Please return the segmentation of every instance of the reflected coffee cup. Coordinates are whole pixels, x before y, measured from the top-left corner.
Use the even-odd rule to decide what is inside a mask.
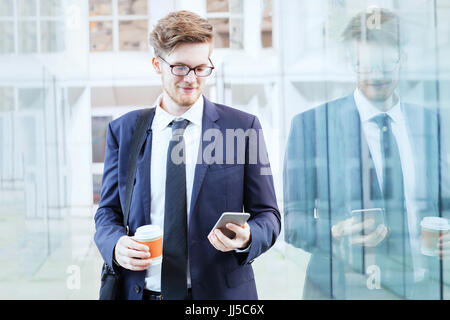
[[[428,256],[437,256],[439,252],[438,246],[439,242],[439,237],[446,233],[450,231],[450,226],[448,220],[440,217],[431,216],[429,217],[424,217],[420,223],[421,227],[421,254]]]
[[[162,232],[161,228],[157,225],[143,225],[145,226],[138,227],[135,234],[132,239],[137,242],[148,246],[150,252],[150,256],[152,260],[152,264],[159,264],[162,260]]]

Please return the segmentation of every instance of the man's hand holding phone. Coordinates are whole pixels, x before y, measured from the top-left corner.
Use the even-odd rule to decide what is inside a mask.
[[[352,215],[351,217],[338,222],[332,226],[331,231],[333,238],[339,240],[345,236],[349,237],[350,244],[368,247],[375,247],[383,241],[388,236],[388,229],[384,223],[384,220],[382,210],[378,208],[369,209],[352,210]]]
[[[245,249],[250,244],[251,240],[250,226],[247,223],[242,227],[233,223],[229,223],[225,226],[227,228],[235,233],[235,237],[232,239],[223,234],[221,230],[217,228],[210,232],[208,238],[211,244],[218,250],[224,252],[231,251],[237,249]]]
[[[247,248],[251,242],[251,233],[249,224],[246,221],[250,215],[242,213],[224,213],[208,235],[208,239],[213,246],[219,251],[226,252],[238,249],[241,250]]]

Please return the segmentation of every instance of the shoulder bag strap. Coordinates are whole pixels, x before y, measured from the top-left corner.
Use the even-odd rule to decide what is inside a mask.
[[[146,130],[148,126],[150,119],[154,112],[156,108],[149,108],[143,110],[140,115],[138,120],[135,132],[134,132],[131,145],[127,173],[128,171],[126,186],[125,211],[123,217],[123,223],[127,230],[127,235],[129,231],[128,224],[128,220],[131,203],[132,195],[134,187],[137,168],[137,161],[141,148],[147,137]]]

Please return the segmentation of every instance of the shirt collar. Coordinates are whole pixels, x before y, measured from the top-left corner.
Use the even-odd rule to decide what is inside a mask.
[[[174,119],[180,118],[189,120],[192,124],[196,125],[201,126],[202,122],[204,104],[204,100],[203,95],[199,97],[195,103],[183,114],[180,116],[176,116],[169,113],[161,107],[161,103],[163,95],[161,94],[157,99],[154,104],[156,108],[155,115],[152,124],[152,130],[162,130],[166,128]]]
[[[400,123],[404,122],[404,119],[401,106],[400,100],[397,95],[397,103],[391,109],[386,112],[380,110],[361,92],[359,88],[357,88],[354,93],[354,98],[359,114],[360,114],[361,122],[367,122],[371,120],[378,115],[382,114],[386,114],[390,116],[395,123]]]

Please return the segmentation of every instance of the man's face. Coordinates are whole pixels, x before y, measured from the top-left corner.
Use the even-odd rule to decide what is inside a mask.
[[[369,100],[378,101],[384,101],[391,97],[398,84],[400,61],[400,56],[398,47],[390,45],[381,44],[376,42],[356,42],[355,47],[356,55],[353,60],[357,74],[357,79],[358,87]]]
[[[194,70],[191,70],[187,76],[177,76],[172,73],[169,65],[184,65],[192,68],[200,66],[211,66],[209,59],[209,56],[211,52],[211,43],[187,43],[185,44],[180,44],[172,53],[165,55],[161,55],[162,57],[167,63],[160,60],[159,69],[161,73],[163,89],[166,94],[178,105],[182,107],[189,107],[194,104],[203,92],[207,77],[200,77],[195,75]]]

